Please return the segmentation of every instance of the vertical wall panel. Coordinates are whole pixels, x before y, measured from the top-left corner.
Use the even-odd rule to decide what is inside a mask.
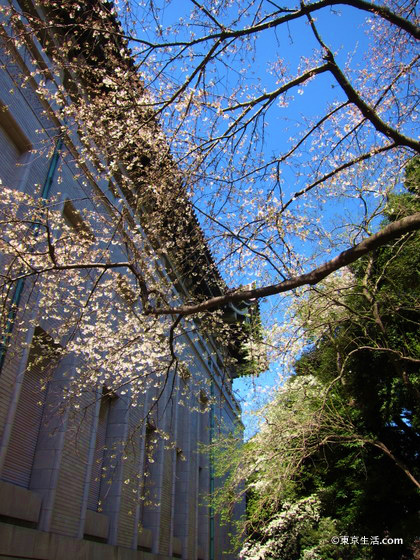
[[[29,487],[33,461],[35,455],[36,445],[41,424],[45,400],[46,391],[40,391],[40,380],[44,372],[40,367],[34,367],[25,373],[21,392],[17,408],[15,419],[9,444],[2,476],[3,480],[28,488]]]
[[[34,346],[29,354],[27,370],[24,372],[22,387],[17,406],[15,416],[2,473],[3,480],[29,489],[38,436],[40,431],[46,395],[47,390],[41,390],[41,379],[47,377],[50,372],[49,363],[39,363],[39,354]]]
[[[106,440],[106,436],[110,405],[111,402],[109,398],[102,397],[99,415],[96,440],[95,449],[88,499],[87,507],[92,510],[97,511],[99,502],[102,477],[102,472]]]
[[[159,553],[168,555],[169,553],[171,534],[171,523],[172,501],[173,463],[173,454],[171,450],[166,449],[164,450],[163,459],[164,463],[163,468],[162,485],[160,505],[160,522],[159,545]]]
[[[145,402],[143,401],[134,406],[131,406],[129,412],[129,427],[126,445],[125,454],[127,458],[123,462],[123,476],[122,495],[120,509],[118,533],[118,544],[122,546],[127,546],[137,549],[138,527],[140,516],[141,501],[140,497],[142,490],[144,462],[145,435],[146,431],[143,419],[146,408]]]
[[[52,518],[51,527],[51,532],[77,537],[79,532],[81,513],[83,502],[83,491],[85,482],[90,434],[93,421],[94,409],[92,404],[97,396],[93,393],[85,393],[78,402],[80,408],[76,410],[72,408],[69,415],[65,437]]]

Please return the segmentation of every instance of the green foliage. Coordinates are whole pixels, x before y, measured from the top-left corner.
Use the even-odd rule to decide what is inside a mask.
[[[242,528],[247,535],[240,555],[244,560],[295,559],[410,559],[418,532],[420,499],[418,490],[420,435],[420,320],[420,235],[413,233],[377,251],[357,264],[347,278],[330,279],[322,286],[315,286],[300,307],[301,318],[312,346],[296,363],[295,373],[278,392],[272,402],[264,409],[261,430],[244,449],[238,461],[249,491],[248,518]],[[420,167],[417,159],[406,172],[410,193],[390,197],[386,213],[387,222],[419,210],[418,187]],[[404,538],[404,545],[381,546],[333,545],[330,538],[336,535]]]
[[[268,366],[266,351],[264,344],[263,330],[258,302],[247,305],[246,316],[246,320],[240,323],[236,326],[237,332],[237,338],[240,343],[240,347],[237,352],[236,377],[257,376],[262,372],[266,370]]]
[[[320,502],[318,496],[309,496],[296,501],[294,503],[288,502],[283,503],[281,509],[261,531],[260,539],[245,543],[240,556],[247,558],[263,558],[267,560],[310,560],[326,560],[335,558],[330,542],[332,537],[338,533],[333,520],[320,517]]]
[[[405,172],[405,187],[409,193],[419,196],[420,194],[420,157],[415,157],[406,165]]]

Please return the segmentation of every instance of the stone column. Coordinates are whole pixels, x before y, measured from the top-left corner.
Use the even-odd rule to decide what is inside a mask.
[[[87,504],[88,504],[89,488],[92,475],[92,470],[95,452],[97,431],[98,425],[100,406],[101,404],[102,390],[96,390],[96,397],[95,406],[92,418],[92,425],[90,431],[88,454],[84,482],[82,499],[80,520],[78,534],[78,538],[83,539],[85,528]]]
[[[127,437],[128,429],[129,399],[121,397],[116,397],[113,402],[109,412],[106,436],[106,454],[104,460],[104,467],[106,473],[104,481],[106,483],[101,485],[101,497],[103,513],[109,517],[109,529],[108,544],[117,545],[117,539],[119,514],[122,491],[122,476],[123,472],[122,461],[124,446]]]
[[[182,557],[188,560],[188,522],[189,504],[190,496],[189,489],[191,454],[190,450],[191,444],[190,434],[191,426],[191,417],[192,413],[187,399],[185,397],[186,405],[178,410],[178,435],[177,446],[179,450],[176,456],[175,475],[174,501],[173,516],[173,536],[181,540],[182,552]],[[186,461],[181,459],[181,453],[185,457]]]
[[[62,455],[68,415],[68,409],[60,411],[60,406],[63,401],[63,392],[68,383],[69,375],[74,370],[74,355],[67,355],[59,363],[48,386],[48,391],[44,408],[43,418],[38,438],[30,484],[30,489],[36,492],[43,497],[38,528],[43,531],[49,531],[50,527]]]

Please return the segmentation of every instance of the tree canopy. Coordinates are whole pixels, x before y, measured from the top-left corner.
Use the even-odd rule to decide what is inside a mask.
[[[419,230],[417,110],[418,30],[414,1],[321,0],[280,6],[272,0],[160,1],[40,0],[36,5],[24,0],[0,6],[7,33],[1,38],[9,52],[25,61],[30,71],[21,73],[19,86],[32,87],[42,101],[46,125],[40,132],[34,155],[58,161],[56,180],[68,164],[85,195],[82,202],[48,195],[48,185],[28,185],[25,192],[3,184],[0,205],[0,248],[5,264],[1,273],[2,357],[16,331],[39,319],[19,315],[35,294],[40,313],[55,322],[51,337],[62,344],[59,351],[77,354],[80,364],[68,392],[71,397],[105,384],[110,390],[129,386],[133,402],[152,387],[160,392],[173,374],[188,378],[182,335],[211,336],[232,370],[245,361],[245,371],[262,369],[268,359],[295,362],[295,373],[267,408],[261,431],[239,452],[225,452],[231,471],[225,496],[227,504],[237,490],[249,489],[248,539],[243,548],[243,558],[350,558],[409,555],[417,529],[418,490],[419,392],[418,286]],[[377,534],[404,538],[402,547],[332,548],[331,536],[351,532],[356,535]],[[340,11],[352,20],[356,13],[367,37],[342,49],[330,30],[349,28]],[[400,195],[406,169],[409,194]],[[389,221],[378,227],[384,211]]]
[[[415,208],[378,231],[378,217],[392,191],[400,189],[404,168],[420,148],[415,132],[417,92],[414,79],[418,63],[416,41],[419,36],[414,3],[393,1],[383,5],[363,0],[327,0],[284,7],[270,1],[227,1],[182,3],[161,1],[115,3],[43,0],[36,5],[24,1],[1,7],[8,33],[6,48],[24,52],[33,70],[21,80],[35,89],[45,106],[52,128],[40,132],[39,155],[49,152],[54,158],[65,145],[76,169],[101,188],[85,189],[84,211],[70,212],[73,223],[59,211],[59,197],[47,197],[35,185],[24,193],[4,186],[1,213],[2,240],[0,248],[9,261],[1,277],[3,319],[8,329],[18,283],[26,281],[42,284],[41,309],[56,320],[55,340],[66,340],[67,350],[81,354],[85,363],[76,382],[76,392],[94,385],[107,369],[110,382],[119,386],[132,380],[140,392],[145,389],[138,369],[158,372],[162,379],[179,368],[182,351],[180,332],[211,332],[221,348],[235,347],[239,331],[231,325],[260,299],[271,297],[261,310],[263,327],[249,328],[246,352],[259,371],[267,360],[297,354],[299,334],[293,321],[283,321],[286,303],[277,295],[290,292],[291,310],[303,287],[317,285],[340,269],[419,228],[420,214]],[[356,51],[340,52],[327,31],[342,23],[338,9],[360,13],[369,39]],[[38,59],[34,41],[39,41],[49,60]],[[228,354],[236,365],[243,355],[238,349]],[[284,44],[291,47],[287,60],[281,55]],[[271,335],[263,349],[263,331]]]

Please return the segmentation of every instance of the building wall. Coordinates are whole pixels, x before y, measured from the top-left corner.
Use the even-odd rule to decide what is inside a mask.
[[[185,337],[188,359],[195,364],[188,381],[180,380],[174,394],[163,395],[162,404],[155,407],[155,424],[169,433],[175,445],[158,444],[153,465],[147,465],[147,425],[141,423],[151,399],[150,393],[135,407],[129,407],[127,397],[117,392],[108,407],[105,425],[101,413],[101,390],[80,397],[78,408],[64,409],[60,404],[71,374],[78,364],[71,355],[55,364],[49,375],[45,391],[40,393],[43,405],[27,484],[6,477],[16,426],[33,424],[34,408],[25,415],[18,406],[34,388],[27,388],[29,344],[34,334],[34,327],[14,332],[0,375],[0,557],[49,559],[162,559],[177,557],[186,560],[217,560],[232,557],[221,553],[229,549],[226,531],[216,531],[219,541],[214,559],[209,558],[209,509],[202,496],[209,491],[209,458],[199,451],[199,442],[209,443],[209,412],[200,413],[197,394],[201,386],[208,393],[208,382],[213,383],[219,403],[214,413],[235,419],[239,411],[231,393],[228,381],[223,381],[215,363],[210,368],[211,343]],[[57,124],[52,112],[35,93],[35,84],[29,81],[26,88],[21,88],[22,80],[31,70],[31,57],[23,46],[19,52],[8,52],[3,48],[0,54],[0,174],[3,184],[32,194],[34,186],[45,182],[51,159],[46,150],[32,154],[30,149],[50,145]],[[79,177],[68,146],[64,146],[60,161],[61,182],[53,181],[51,194],[60,193],[62,203],[69,198],[77,206],[77,201],[90,187],[87,177]],[[15,321],[29,324],[29,319],[37,319],[38,328],[47,336],[55,324],[51,318],[38,316],[38,290],[26,281]],[[92,488],[99,484],[99,504],[92,508]],[[143,499],[145,485],[153,496],[152,505]],[[94,479],[98,462],[107,469]],[[98,444],[98,437],[105,437],[105,446]],[[0,255],[0,267],[7,263]],[[185,407],[178,404],[179,398],[186,402]],[[151,476],[144,476],[145,468]]]

